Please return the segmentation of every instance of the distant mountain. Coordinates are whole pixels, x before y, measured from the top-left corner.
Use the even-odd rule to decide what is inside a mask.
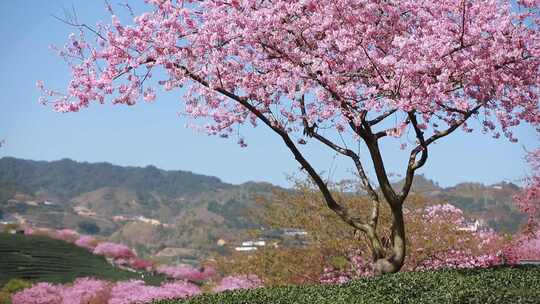
[[[23,185],[32,191],[37,192],[43,190],[62,200],[66,200],[76,195],[105,187],[135,189],[141,193],[154,192],[160,193],[169,197],[176,197],[201,193],[211,190],[226,189],[234,186],[223,182],[218,178],[196,174],[185,171],[169,171],[161,170],[153,166],[142,167],[122,167],[113,165],[109,163],[81,163],[66,159],[51,162],[41,161],[24,160],[8,157],[0,159],[0,183],[10,183],[18,185]]]
[[[526,220],[526,216],[522,213],[518,211],[513,201],[513,196],[521,189],[513,183],[503,182],[497,184],[489,185],[485,185],[478,183],[461,183],[453,187],[448,188],[437,196],[442,200],[452,202],[453,204],[462,209],[471,217],[483,219],[487,225],[497,230],[507,232],[516,232]]]
[[[12,218],[16,215],[37,226],[76,229],[84,233],[96,232],[130,244],[149,253],[164,246],[189,247],[207,251],[214,249],[216,241],[220,238],[238,234],[238,230],[257,226],[247,214],[248,207],[254,205],[254,195],[268,195],[277,187],[267,183],[250,182],[239,185],[228,184],[215,177],[200,175],[185,171],[173,171],[161,170],[153,166],[141,167],[123,167],[105,163],[81,163],[66,159],[51,162],[26,160],[7,157],[0,159],[0,215]]]
[[[259,226],[248,211],[254,207],[256,196],[269,196],[277,187],[268,183],[249,182],[239,185],[224,183],[218,178],[185,171],[171,171],[159,169],[153,166],[142,167],[123,167],[105,163],[82,163],[66,159],[51,162],[26,160],[7,157],[0,159],[0,219],[26,221],[37,226],[76,229],[83,233],[97,233],[137,248],[140,254],[153,254],[167,248],[177,248],[163,252],[198,252],[202,255],[225,250],[216,244],[219,239],[239,239],[247,229]],[[499,231],[515,232],[524,220],[524,216],[516,210],[511,198],[520,188],[510,182],[487,186],[475,183],[464,183],[448,188],[441,188],[437,183],[420,175],[415,177],[411,191],[425,197],[432,203],[449,202],[463,209],[467,216],[480,220]],[[396,189],[402,186],[403,180],[393,184]]]

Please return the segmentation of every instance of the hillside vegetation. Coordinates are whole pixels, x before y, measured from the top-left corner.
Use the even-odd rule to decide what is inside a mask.
[[[98,234],[135,248],[141,256],[156,255],[164,249],[175,251],[194,252],[195,258],[203,259],[213,254],[221,255],[230,251],[238,242],[247,239],[246,230],[259,227],[261,223],[253,215],[256,197],[269,197],[277,187],[267,183],[250,182],[239,185],[226,184],[217,178],[184,171],[162,170],[152,166],[142,167],[123,167],[105,163],[83,163],[65,159],[51,162],[26,160],[9,157],[5,157],[0,160],[0,219],[15,221],[15,213],[33,226],[59,229],[68,228],[87,234]],[[510,183],[502,183],[488,186],[480,184],[465,183],[449,188],[444,188],[420,175],[415,178],[412,191],[425,197],[428,202],[449,202],[464,210],[466,216],[481,220],[492,228],[505,232],[515,232],[526,219],[517,211],[511,198],[520,188]],[[140,216],[159,221],[162,225],[155,225],[137,220]],[[215,244],[221,239],[226,240],[230,246],[221,247]],[[127,220],[113,220],[118,215],[123,216]]]
[[[40,282],[66,283],[71,282],[79,277],[92,277],[112,281],[135,279],[142,279],[149,284],[157,285],[165,278],[161,276],[155,276],[144,272],[144,277],[139,273],[132,272],[116,268],[107,262],[103,256],[94,255],[87,250],[64,241],[57,240],[42,236],[15,235],[0,233],[0,286],[13,278],[17,278]]]
[[[228,292],[213,295],[209,294],[183,300],[166,300],[155,302],[157,304],[372,304],[409,303],[413,304],[432,303],[502,303],[540,303],[540,267],[536,266],[500,267],[487,269],[445,270],[422,272],[399,273],[371,279],[363,279],[340,285],[292,286]]]

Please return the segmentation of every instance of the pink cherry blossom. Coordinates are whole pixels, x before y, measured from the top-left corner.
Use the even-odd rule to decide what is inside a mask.
[[[39,283],[29,288],[23,290],[12,295],[11,300],[12,304],[43,304],[62,303],[62,288],[58,286],[47,283]]]
[[[169,277],[174,279],[189,280],[187,281],[199,282],[207,280],[212,277],[216,275],[215,269],[211,267],[204,267],[200,269],[195,269],[194,267],[187,265],[180,265],[176,266],[161,266],[156,269],[157,272],[164,274]]]
[[[75,241],[75,245],[91,250],[92,250],[97,246],[98,242],[95,238],[91,236],[83,235],[82,237],[81,235],[77,241]]]
[[[44,103],[53,103],[56,110],[62,112],[75,112],[87,107],[93,102],[103,103],[108,95],[115,104],[134,105],[140,98],[152,102],[156,97],[153,87],[156,83],[168,90],[186,86],[185,113],[195,118],[206,118],[213,122],[204,128],[210,134],[232,133],[234,124],[242,124],[251,118],[252,113],[229,97],[236,94],[254,107],[275,125],[284,130],[300,130],[304,118],[311,123],[344,126],[340,121],[360,123],[351,110],[381,112],[390,108],[402,113],[413,110],[423,115],[419,126],[452,124],[461,118],[462,114],[478,106],[485,130],[514,139],[511,128],[523,121],[539,125],[538,100],[540,33],[532,24],[539,24],[536,1],[519,1],[525,9],[514,10],[509,1],[441,1],[421,2],[405,0],[390,3],[361,0],[287,1],[258,2],[244,1],[202,1],[192,6],[174,2],[150,1],[154,9],[135,17],[133,24],[123,24],[117,16],[112,15],[110,24],[98,24],[95,29],[99,37],[90,32],[73,33],[58,53],[70,62],[73,77],[65,94],[45,88],[41,80],[35,85],[44,92]],[[317,98],[305,100],[305,114],[301,113],[301,104],[293,101],[297,93],[309,94]],[[407,120],[387,132],[397,138],[411,122]],[[159,66],[165,70],[167,78],[153,82],[153,72]],[[346,107],[340,106],[336,99],[348,101]]]
[[[217,286],[213,288],[213,292],[222,292],[227,290],[246,289],[257,288],[263,286],[262,282],[257,276],[253,275],[240,275],[236,276],[228,276],[223,278]]]
[[[102,242],[97,245],[93,251],[93,253],[99,255],[103,255],[110,258],[117,259],[128,259],[133,258],[137,255],[128,247],[124,245],[110,242]]]
[[[120,304],[143,303],[147,303],[152,301],[162,299],[174,299],[197,295],[201,293],[200,289],[196,285],[180,281],[171,283],[165,283],[159,287],[149,286],[145,285],[143,281],[130,281],[126,282],[122,282],[116,283],[111,292],[111,297],[108,302],[108,304]]]
[[[225,138],[232,138],[242,147],[247,147],[247,140],[239,133],[242,125],[264,125],[278,135],[323,193],[328,206],[355,229],[376,230],[376,220],[369,223],[353,223],[345,207],[336,200],[319,174],[302,152],[298,144],[319,143],[352,160],[363,184],[371,187],[371,197],[377,197],[357,152],[344,147],[367,146],[382,194],[392,207],[401,206],[409,193],[414,175],[427,161],[429,147],[457,129],[469,134],[477,129],[496,138],[503,136],[512,142],[518,141],[513,132],[516,126],[526,123],[540,130],[540,19],[538,1],[520,0],[518,9],[510,0],[461,1],[449,0],[434,1],[302,0],[253,1],[247,0],[164,1],[149,0],[150,11],[137,15],[128,24],[112,13],[110,22],[100,23],[90,31],[86,25],[75,25],[76,31],[57,52],[68,62],[72,76],[66,89],[59,91],[48,89],[39,81],[36,86],[43,91],[40,102],[52,105],[58,112],[78,112],[94,104],[109,103],[132,106],[142,101],[151,102],[157,99],[158,90],[178,92],[183,108],[181,116],[199,122],[194,129]],[[415,138],[406,169],[406,182],[400,192],[392,188],[379,149],[379,139],[393,139],[402,142],[405,134]],[[404,224],[398,220],[390,244],[395,254],[385,255],[378,249],[377,272],[389,267],[396,272],[403,266],[406,253]],[[401,217],[401,208],[390,208],[395,212]]]
[[[521,211],[528,215],[528,227],[534,231],[534,229],[539,227],[540,211],[540,148],[529,153],[527,157],[527,161],[529,164],[532,171],[531,175],[525,179],[525,184],[523,190],[514,198]]]

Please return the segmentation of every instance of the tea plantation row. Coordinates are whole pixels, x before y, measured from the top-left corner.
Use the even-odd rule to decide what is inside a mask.
[[[184,300],[164,300],[155,302],[161,304],[309,304],[357,304],[412,303],[416,304],[427,303],[477,303],[481,304],[496,303],[540,303],[540,266],[521,266],[519,267],[499,267],[488,269],[450,270],[431,271],[411,273],[401,273],[370,279],[364,279],[341,285],[318,285],[298,287],[293,286],[229,292],[211,295],[204,295]]]

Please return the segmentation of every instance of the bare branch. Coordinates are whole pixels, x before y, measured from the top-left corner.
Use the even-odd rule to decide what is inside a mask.
[[[304,128],[304,135],[311,137],[312,137],[314,131],[317,126],[316,122],[311,126],[310,127],[307,119],[307,115],[305,107],[305,96],[303,93],[302,96],[299,102],[301,111],[303,124]]]
[[[397,111],[397,109],[393,109],[385,112],[379,116],[375,118],[372,120],[370,120],[367,122],[369,126],[373,126],[382,121],[386,118],[393,114]]]
[[[310,177],[312,178],[322,194],[328,207],[333,211],[345,222],[355,228],[363,231],[367,231],[368,227],[361,218],[353,217],[350,215],[348,209],[335,200],[328,187],[324,181],[298,149],[287,133],[282,129],[274,124],[260,111],[251,104],[249,103],[248,99],[239,96],[222,88],[212,88],[214,90],[238,102],[246,108],[281,137],[285,144],[293,154],[295,158],[304,170],[306,170]],[[194,74],[185,67],[175,63],[175,67],[182,70],[188,77],[200,84],[208,88],[211,88],[209,83],[201,77]]]
[[[416,148],[411,151],[406,174],[405,181],[399,196],[400,201],[403,202],[407,196],[410,190],[414,176],[415,171],[420,168],[426,163],[428,156],[428,149],[424,137],[423,131],[419,128],[417,119],[415,113],[411,111],[412,112],[408,112],[408,117],[412,124],[415,131],[416,137],[419,144]],[[416,161],[417,154],[421,152],[420,160]]]
[[[467,119],[471,117],[473,114],[477,113],[480,108],[486,104],[487,103],[480,103],[472,109],[471,110],[466,112],[462,119],[452,125],[451,127],[444,131],[437,133],[433,135],[425,141],[427,147],[427,145],[429,145],[437,140],[450,134],[454,131],[459,127],[465,123]]]
[[[91,27],[85,24],[80,24],[77,22],[73,21],[69,21],[65,19],[63,19],[55,15],[50,15],[54,18],[61,22],[73,27],[82,28],[84,28],[92,32],[93,33],[101,39],[105,41],[107,41],[107,39],[101,35],[98,31],[95,30]]]
[[[419,144],[411,152],[406,174],[405,182],[399,197],[402,203],[407,196],[410,190],[414,176],[415,171],[424,165],[428,156],[428,146],[437,140],[450,134],[466,122],[466,120],[479,111],[478,110],[486,103],[480,103],[471,110],[466,112],[462,119],[453,124],[446,130],[433,135],[426,140],[424,138],[423,132],[418,128],[418,124],[414,115],[414,113],[409,113],[409,117],[411,120],[414,127]],[[417,154],[422,152],[420,160],[416,161]]]
[[[373,189],[361,162],[360,157],[353,151],[347,148],[344,148],[334,143],[325,137],[316,132],[312,132],[311,136],[330,148],[339,153],[352,159],[354,163],[360,178],[362,185],[367,192],[371,199],[372,203],[372,211],[369,218],[369,225],[375,229],[377,225],[379,213],[379,209],[380,201],[377,192]]]

